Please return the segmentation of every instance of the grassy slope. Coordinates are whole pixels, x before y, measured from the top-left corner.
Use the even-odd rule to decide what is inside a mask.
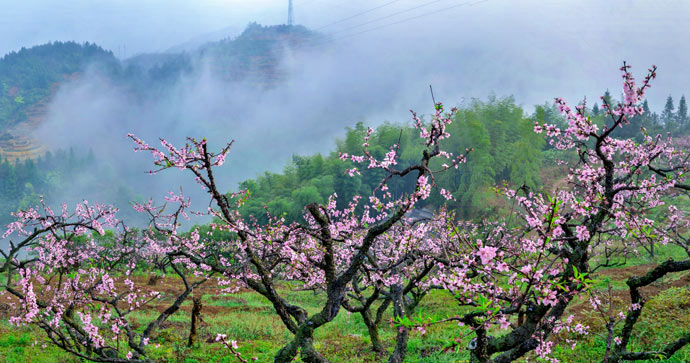
[[[275,314],[267,300],[252,292],[242,292],[231,295],[218,295],[216,288],[208,286],[203,293],[203,322],[200,327],[199,344],[190,349],[185,346],[191,306],[188,301],[181,311],[171,317],[165,324],[165,329],[151,340],[151,345],[160,344],[161,348],[152,348],[152,358],[159,362],[236,362],[218,345],[205,342],[217,333],[223,333],[239,342],[241,351],[246,358],[257,356],[259,362],[269,362],[280,347],[290,339],[290,335]],[[681,332],[681,328],[690,326],[690,274],[672,276],[645,292],[654,297],[646,306],[631,345],[633,349],[651,349],[660,347],[655,342],[671,338]],[[317,332],[316,347],[334,362],[377,362],[376,357],[370,351],[366,328],[358,314],[349,315],[342,311],[335,321]],[[0,362],[79,362],[49,345],[42,349],[42,332],[29,328],[16,328],[9,325],[5,316],[0,315]],[[409,345],[408,362],[461,362],[467,358],[466,352],[441,353],[446,342],[466,332],[453,325],[429,327],[425,336],[413,332]],[[554,355],[564,362],[589,362],[603,356],[605,342],[600,318],[590,311],[586,302],[574,304],[568,312],[592,326],[592,332],[579,343],[574,351],[569,348],[557,348]],[[660,254],[652,261],[642,257],[631,259],[626,267],[600,270],[595,288],[600,291],[607,290],[606,278],[624,278],[641,271],[640,265],[661,261],[671,256],[680,257],[679,249],[670,246],[660,249]],[[443,292],[436,292],[424,301],[420,311],[425,315],[452,316],[458,313],[451,296]],[[306,306],[310,312],[315,312],[324,296],[306,292],[294,292],[284,285],[283,290],[290,298]],[[148,310],[136,313],[137,321],[142,325],[155,316],[153,309],[163,309],[159,306],[150,306]],[[381,337],[391,351],[395,330],[386,326],[381,332]],[[625,302],[626,291],[623,284],[615,283],[613,287],[616,303]],[[690,362],[690,348],[686,347],[668,362]],[[175,284],[168,279],[165,284]],[[467,338],[461,345],[467,344]]]

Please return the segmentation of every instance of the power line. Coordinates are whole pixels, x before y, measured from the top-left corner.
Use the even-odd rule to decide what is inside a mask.
[[[399,0],[394,0],[389,2],[373,8],[364,11],[345,18],[339,20],[325,25],[315,29],[316,30],[320,30],[327,27],[344,22],[346,21],[357,17],[368,13],[379,9],[392,4],[401,1]]]
[[[314,4],[321,7],[326,7],[326,6],[330,7],[334,6],[343,9],[352,10],[352,6],[345,6],[337,2],[335,2],[324,0],[312,0],[310,1],[306,1],[305,3],[297,2],[297,5],[303,7],[307,5],[311,5]]]
[[[358,32],[341,36],[336,38],[324,40],[324,41],[313,43],[306,41],[297,42],[295,49],[312,48],[328,44],[334,43],[335,41],[355,36],[402,23],[442,12],[463,6],[468,6],[468,7],[477,5],[481,3],[487,2],[490,0],[482,0],[474,2],[466,2],[443,8],[430,12],[407,18],[390,23],[385,24]]]
[[[390,18],[398,15],[418,9],[436,3],[440,2],[445,0],[435,0],[417,6],[400,11],[389,15],[368,21],[348,28],[342,29],[330,34],[336,34],[340,33],[360,27],[366,25]]]
[[[473,3],[467,2],[451,6],[445,8],[439,9],[435,11],[404,19],[391,23],[386,24],[359,32],[342,36],[331,40],[334,41],[358,35],[362,34],[383,28],[390,26],[396,25],[402,23],[420,18],[427,16],[432,15],[448,10],[463,6],[473,6],[482,3],[490,1],[488,0],[481,0]]]

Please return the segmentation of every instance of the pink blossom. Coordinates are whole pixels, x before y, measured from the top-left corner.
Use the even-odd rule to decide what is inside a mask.
[[[478,250],[477,254],[480,258],[483,265],[487,265],[496,255],[496,251],[499,249],[495,247],[483,247]]]
[[[576,232],[578,240],[583,241],[588,240],[590,236],[590,235],[589,231],[586,226],[580,225],[576,227]]]

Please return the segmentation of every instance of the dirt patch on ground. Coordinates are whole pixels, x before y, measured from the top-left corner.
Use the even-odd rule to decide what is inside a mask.
[[[0,302],[0,319],[4,320],[9,318],[11,316],[12,310],[11,306],[9,304]]]
[[[145,310],[153,308],[159,312],[163,312],[172,305],[176,298],[184,292],[184,283],[175,276],[167,276],[161,279],[154,285],[147,284],[151,276],[143,275],[141,276],[131,276],[124,278],[116,278],[114,284],[117,292],[127,294],[130,290],[130,284],[124,282],[128,279],[134,283],[134,290],[139,297],[150,296],[153,291],[162,294],[162,299],[155,299],[142,306],[138,307],[134,310]],[[222,291],[226,286],[219,286],[216,280],[210,280],[194,290],[193,295],[209,295],[216,301],[234,299],[230,296],[225,296]],[[19,299],[12,294],[5,292],[0,297],[0,319],[6,319],[18,313]],[[205,304],[203,312],[208,312],[215,315],[225,312],[244,309],[254,311],[241,304],[247,300],[239,299],[237,307],[224,307]],[[58,279],[56,278],[46,283],[41,283],[35,280],[32,286],[36,287],[50,285],[50,290],[43,288],[43,293],[38,296],[42,301],[50,300],[58,286]],[[124,295],[117,304],[119,308],[125,310],[131,308]],[[191,305],[183,305],[180,310],[191,312]],[[187,298],[191,300],[192,294]]]
[[[648,300],[660,294],[661,292],[671,288],[690,287],[690,272],[675,274],[670,274],[645,287],[639,289],[644,299]],[[613,281],[625,281],[629,278],[635,276],[643,276],[657,266],[656,263],[618,268],[614,268],[598,271],[593,275],[596,278],[608,277]],[[592,318],[593,309],[589,301],[585,301],[570,305],[567,312],[574,315],[577,320],[588,320]],[[612,289],[614,308],[627,308],[631,303],[630,293],[628,289]]]
[[[200,314],[212,317],[218,315],[226,315],[233,312],[244,312],[257,313],[265,311],[267,308],[256,306],[223,306],[204,304]],[[169,308],[171,304],[159,303],[147,305],[148,310],[154,309],[160,313]],[[184,305],[179,308],[178,312],[183,312],[190,315],[193,307],[192,305]]]

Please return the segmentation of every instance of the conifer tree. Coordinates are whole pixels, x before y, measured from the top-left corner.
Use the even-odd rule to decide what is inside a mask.
[[[684,95],[683,95],[680,100],[676,116],[677,123],[679,124],[680,129],[684,130],[688,123],[688,113],[687,104]]]
[[[613,107],[613,102],[614,102],[610,93],[608,89],[607,89],[602,97],[603,101],[611,107]]]
[[[674,109],[675,109],[672,97],[673,96],[669,95],[661,115],[661,120],[667,129],[673,129],[675,126],[675,116]]]

